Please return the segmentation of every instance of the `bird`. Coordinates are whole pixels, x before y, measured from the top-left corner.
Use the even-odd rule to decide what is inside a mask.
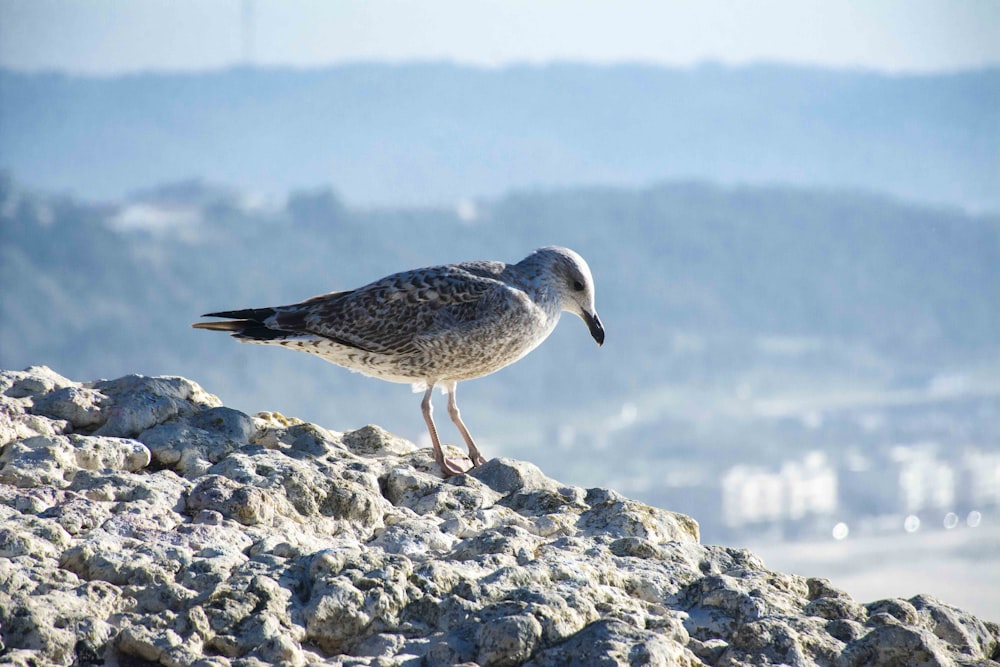
[[[212,312],[201,316],[225,319],[192,324],[193,328],[227,332],[241,342],[275,345],[310,353],[349,370],[392,382],[411,384],[415,392],[424,391],[421,409],[431,440],[434,458],[446,478],[461,474],[486,462],[460,415],[456,393],[458,382],[486,376],[523,358],[551,334],[564,311],[581,317],[599,347],[604,343],[605,331],[595,307],[595,285],[589,265],[578,253],[565,247],[549,246],[536,249],[519,262],[473,261],[419,268],[392,274],[357,289],[325,293],[291,305]],[[438,386],[448,395],[447,412],[466,443],[471,467],[445,456],[433,417],[432,392]]]

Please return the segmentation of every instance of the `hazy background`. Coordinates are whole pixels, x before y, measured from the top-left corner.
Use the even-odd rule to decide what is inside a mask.
[[[598,350],[576,320],[563,322],[551,341],[513,368],[462,386],[464,414],[487,454],[525,457],[568,484],[602,485],[698,518],[706,542],[752,546],[775,568],[829,578],[861,600],[929,592],[994,620],[1000,619],[1000,89],[1000,5],[994,2],[263,2],[0,2],[0,367],[46,364],[79,381],[139,372],[187,375],[242,411],[279,410],[341,431],[373,422],[419,442],[424,437],[416,398],[406,387],[381,383],[287,351],[247,346],[186,327],[206,310],[291,302],[322,291],[354,287],[398,269],[475,258],[517,260],[539,244],[559,243],[580,250],[593,267],[608,344]]]

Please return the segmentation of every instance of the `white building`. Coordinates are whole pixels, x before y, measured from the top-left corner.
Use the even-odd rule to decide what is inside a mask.
[[[778,471],[773,471],[751,466],[737,466],[729,469],[723,476],[721,486],[723,523],[728,527],[737,527],[748,524],[783,521],[796,521],[815,516],[832,515],[837,507],[837,474],[823,452],[811,452],[801,462],[791,461],[783,463]]]
[[[958,465],[958,475],[960,482],[958,489],[958,502],[972,509],[980,508],[986,506],[1000,506],[1000,452],[992,452],[980,450],[972,450],[961,455]]]
[[[954,507],[956,498],[956,472],[953,466],[937,458],[933,446],[901,446],[893,448],[891,456],[896,466],[900,510],[907,514],[914,514],[926,510],[950,510]]]

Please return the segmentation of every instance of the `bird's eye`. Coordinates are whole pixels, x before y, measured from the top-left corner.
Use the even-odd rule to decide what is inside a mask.
[[[584,285],[581,281],[577,280],[573,282],[573,288],[574,290],[579,292],[584,290]]]

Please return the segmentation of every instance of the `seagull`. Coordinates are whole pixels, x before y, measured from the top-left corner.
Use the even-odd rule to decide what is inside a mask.
[[[551,246],[537,249],[519,262],[475,261],[435,266],[396,273],[354,290],[326,293],[292,305],[213,312],[201,316],[227,319],[193,324],[194,328],[228,332],[241,342],[277,345],[313,354],[352,371],[388,381],[413,384],[414,391],[424,391],[421,409],[431,439],[434,458],[446,477],[461,474],[486,462],[461,417],[456,398],[457,382],[486,376],[521,359],[550,335],[564,310],[580,317],[599,346],[604,343],[605,330],[595,308],[595,289],[591,270],[582,256],[567,248]],[[471,468],[445,456],[433,418],[432,391],[439,386],[448,394],[448,414],[467,444]]]

